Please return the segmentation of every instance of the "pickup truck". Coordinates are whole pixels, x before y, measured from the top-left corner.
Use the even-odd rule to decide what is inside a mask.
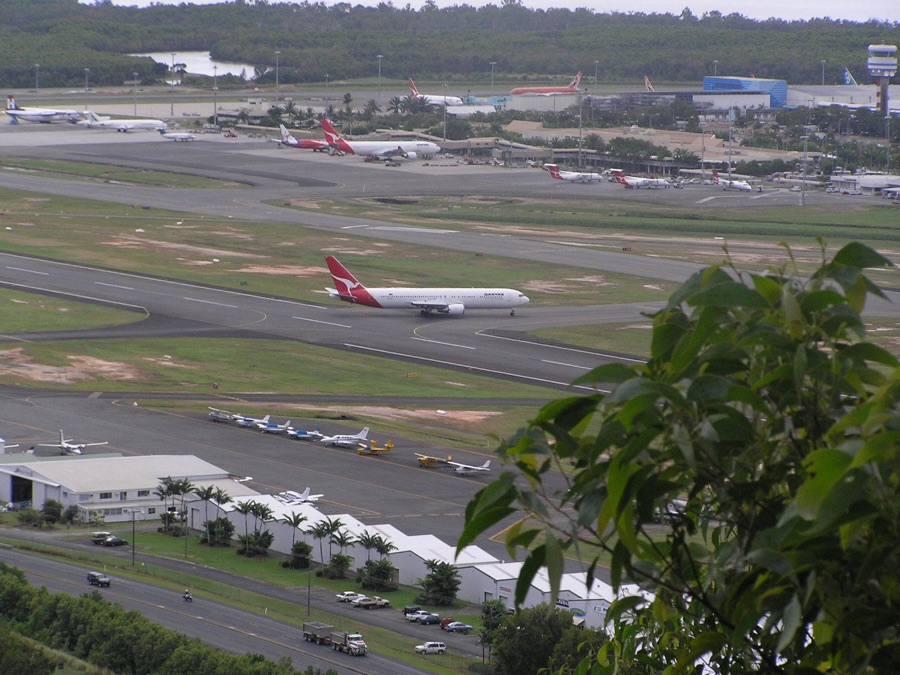
[[[390,606],[390,602],[387,600],[377,596],[373,597],[368,597],[360,600],[354,603],[357,606],[366,609],[386,608]]]
[[[342,631],[336,631],[331,633],[330,637],[332,646],[335,651],[342,651],[355,656],[365,656],[367,653],[367,646],[361,634]]]

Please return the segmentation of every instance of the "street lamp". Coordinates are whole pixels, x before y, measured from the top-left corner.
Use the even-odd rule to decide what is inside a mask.
[[[276,57],[275,82],[275,101],[277,102],[279,99],[279,63],[280,51],[277,49],[274,53]]]
[[[488,64],[491,66],[491,96],[495,95],[494,94],[494,69],[497,63],[492,61]]]
[[[804,134],[801,138],[804,142],[804,150],[803,173],[801,188],[801,195],[800,200],[801,206],[805,206],[805,192],[808,161],[808,134]]]
[[[326,90],[325,97],[326,103],[328,99],[329,85],[329,79],[330,77],[328,73],[325,73],[324,78],[325,76],[326,84]]]
[[[170,117],[174,117],[174,96],[175,74],[175,53],[171,53],[172,59],[171,77],[170,96]]]
[[[822,77],[821,82],[824,87],[825,83],[825,69],[826,61],[827,60],[823,59],[820,61],[821,67]]]
[[[594,83],[595,87],[596,87],[598,79],[598,74],[599,60],[595,60],[594,62],[595,68]]]
[[[714,60],[714,77],[717,76],[717,72],[718,60]]]
[[[138,72],[133,72],[133,81],[134,79],[133,88],[134,100],[133,115],[136,119],[137,115],[137,86],[138,82],[139,74]]]
[[[36,94],[39,90],[39,82],[40,64],[35,64],[35,88]]]
[[[132,541],[131,539],[132,547],[132,566],[135,566],[135,553],[136,541],[135,514],[139,513],[143,514],[144,513],[142,509],[136,509],[133,508],[129,509],[125,509],[126,512],[130,512],[132,516]]]
[[[380,103],[381,97],[381,75],[382,63],[383,55],[380,54],[376,56],[378,65],[378,99]]]
[[[89,82],[89,78],[90,72],[89,68],[84,68],[85,78],[85,110],[89,109],[88,108],[88,100]]]
[[[217,83],[217,65],[213,65],[214,73],[214,84],[213,88],[214,96],[214,105],[213,124],[217,126],[218,125],[217,118],[217,109],[218,111],[217,102],[217,90],[218,92]]]

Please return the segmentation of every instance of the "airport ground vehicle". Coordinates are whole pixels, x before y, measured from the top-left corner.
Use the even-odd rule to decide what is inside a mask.
[[[442,642],[429,641],[414,647],[415,652],[418,654],[443,654],[446,650],[446,645]]]
[[[305,641],[311,641],[320,644],[329,644],[331,641],[331,637],[334,626],[320,622],[303,622],[303,637]]]
[[[100,572],[92,571],[87,573],[87,580],[90,585],[95,585],[99,587],[110,587],[110,578],[106,575]]]
[[[358,633],[350,633],[343,631],[333,631],[330,638],[333,649],[337,651],[342,651],[355,656],[366,656],[368,649],[362,635]]]

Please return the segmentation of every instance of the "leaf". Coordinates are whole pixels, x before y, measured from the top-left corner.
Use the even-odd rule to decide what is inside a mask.
[[[778,642],[778,652],[784,651],[791,642],[800,626],[801,622],[801,608],[800,603],[796,595],[794,595],[782,614],[782,630]]]
[[[833,258],[833,263],[837,265],[843,265],[853,267],[860,269],[884,267],[893,268],[894,264],[890,260],[871,248],[858,242],[850,242],[841,249]]]
[[[852,457],[845,453],[838,450],[828,449],[823,449],[810,454],[805,462],[805,468],[809,476],[798,488],[794,502],[800,515],[807,520],[814,520],[824,500],[834,485],[838,483],[844,476],[852,461]]]
[[[739,282],[730,280],[698,293],[690,298],[688,302],[693,306],[703,306],[722,307],[730,309],[740,307],[764,309],[771,306],[761,294]]]
[[[491,526],[495,525],[506,517],[515,512],[511,505],[515,499],[516,493],[511,474],[506,473],[477,493],[469,503],[466,509],[465,526],[457,544],[457,554],[461,551]]]

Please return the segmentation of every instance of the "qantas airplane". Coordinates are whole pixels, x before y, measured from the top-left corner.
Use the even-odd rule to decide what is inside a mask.
[[[330,144],[346,154],[356,154],[362,156],[372,156],[382,160],[397,159],[402,158],[411,159],[436,155],[442,149],[433,142],[415,141],[347,141],[338,133],[327,119],[322,119],[322,127]]]
[[[37,444],[41,447],[52,447],[60,449],[63,454],[79,455],[83,454],[83,450],[87,447],[107,445],[108,441],[104,442],[86,443],[73,443],[71,439],[66,439],[63,430],[60,430],[58,443],[48,444]]]
[[[549,172],[552,178],[564,181],[582,183],[601,182],[604,178],[602,174],[589,172],[580,172],[564,171],[559,169],[558,165],[554,164],[546,164],[545,167]]]
[[[167,124],[161,120],[151,119],[121,119],[113,120],[101,117],[90,111],[86,112],[87,118],[77,122],[78,125],[90,128],[110,128],[122,133],[137,129],[147,129],[158,130],[167,128]]]
[[[628,176],[621,173],[614,173],[614,177],[617,182],[627,188],[632,188],[636,189],[643,188],[668,188],[673,186],[665,179],[656,179],[641,177]]]
[[[171,140],[178,142],[187,142],[196,140],[195,136],[188,132],[171,132],[164,129],[158,129],[162,137]]]
[[[463,101],[460,97],[441,95],[423,94],[419,93],[415,84],[412,78],[409,79],[410,86],[411,98],[421,100],[428,105],[449,106],[458,106],[463,105]]]
[[[7,104],[5,112],[10,118],[10,124],[18,124],[20,120],[31,122],[44,123],[49,123],[57,121],[66,121],[80,118],[80,111],[72,110],[68,110],[44,108],[19,108],[14,97],[10,95],[7,98]]]
[[[714,170],[713,172],[714,184],[722,186],[723,190],[727,190],[752,191],[752,186],[745,181],[724,179],[719,177],[718,172]]]
[[[516,88],[510,91],[510,95],[528,94],[549,95],[563,93],[577,93],[583,91],[578,88],[582,74],[580,70],[568,86],[530,87],[522,87]]]
[[[351,303],[380,308],[410,308],[420,310],[422,316],[429,317],[435,313],[451,316],[462,316],[467,308],[474,309],[511,309],[510,314],[515,316],[515,308],[529,302],[529,298],[517,290],[502,288],[415,288],[408,287],[380,288],[365,288],[334,256],[326,256],[326,261],[336,289],[326,289],[332,298],[339,299]]]
[[[655,90],[648,76],[646,74],[644,77],[644,82],[645,88],[647,92],[655,92]]]
[[[314,139],[298,139],[293,136],[283,124],[280,125],[281,139],[269,139],[281,145],[301,149],[309,149],[315,151],[330,151],[332,149],[328,142]]]

